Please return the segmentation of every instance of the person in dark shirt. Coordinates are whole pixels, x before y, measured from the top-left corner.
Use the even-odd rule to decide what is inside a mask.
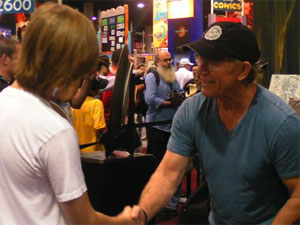
[[[19,51],[20,45],[16,40],[6,38],[2,36],[0,38],[0,92],[14,81],[14,75],[15,73],[17,60],[19,56]]]

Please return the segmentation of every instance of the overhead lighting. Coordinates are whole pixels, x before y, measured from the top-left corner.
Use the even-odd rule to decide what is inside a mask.
[[[91,19],[94,21],[98,20],[97,19],[96,15],[95,17],[94,15]]]
[[[139,8],[144,8],[145,4],[144,6],[144,3],[138,3],[137,6]]]

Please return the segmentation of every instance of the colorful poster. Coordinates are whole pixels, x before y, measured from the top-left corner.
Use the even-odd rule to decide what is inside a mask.
[[[174,20],[174,33],[173,37],[174,43],[174,53],[178,54],[182,54],[185,53],[182,49],[178,48],[178,47],[191,41],[190,38],[191,34],[190,30],[191,24],[190,25],[191,21],[190,19],[177,19],[179,20]]]
[[[102,34],[101,45],[100,43],[101,48],[101,52],[105,52],[109,54],[112,52],[116,49],[122,48],[126,43],[127,45],[128,37],[128,7],[129,6],[125,5],[123,6],[119,6],[115,9],[112,9],[100,12],[100,21]]]
[[[168,46],[168,27],[167,8],[167,0],[153,0],[153,47],[156,48],[167,48]]]

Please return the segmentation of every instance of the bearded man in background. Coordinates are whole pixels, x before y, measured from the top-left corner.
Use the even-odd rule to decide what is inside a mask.
[[[145,82],[146,86],[145,95],[145,101],[148,106],[148,110],[146,114],[146,122],[154,122],[172,120],[179,106],[184,99],[171,96],[175,93],[179,93],[183,92],[179,84],[176,79],[175,73],[172,64],[173,60],[169,52],[165,51],[160,51],[155,58],[155,63],[157,66],[156,70],[146,75]],[[162,159],[166,151],[167,144],[171,133],[171,122],[167,124],[158,125],[146,128],[148,141],[147,149],[147,153],[156,156],[158,165]],[[176,212],[179,196],[178,199],[172,199],[166,207],[170,211]]]

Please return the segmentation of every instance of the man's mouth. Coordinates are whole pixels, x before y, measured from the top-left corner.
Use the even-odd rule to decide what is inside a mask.
[[[211,84],[216,82],[212,80],[213,81],[203,81],[202,79],[202,84]]]

